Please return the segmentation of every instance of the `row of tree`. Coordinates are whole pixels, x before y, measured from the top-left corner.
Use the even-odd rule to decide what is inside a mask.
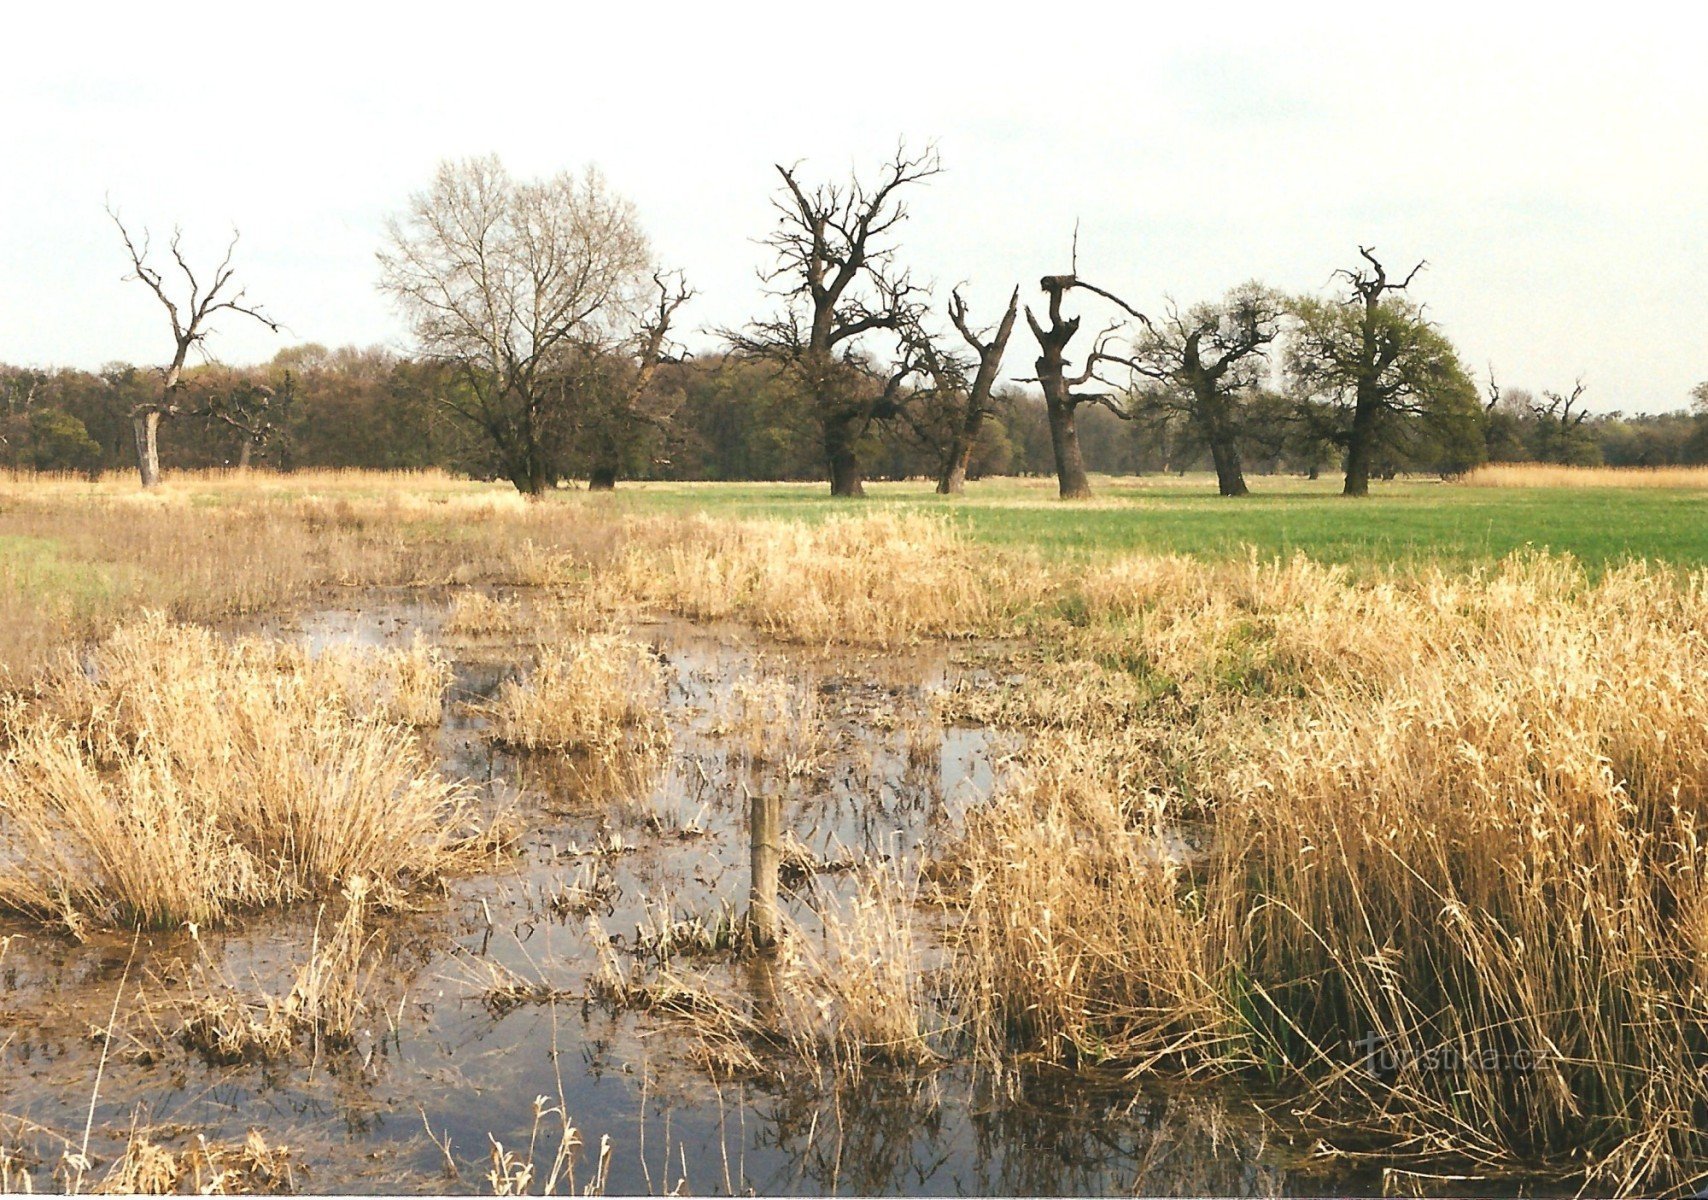
[[[414,469],[432,467],[483,478],[507,478],[492,443],[451,408],[456,379],[443,365],[379,350],[306,345],[283,350],[271,363],[253,367],[191,366],[178,393],[172,432],[158,448],[161,465],[172,470],[225,467]],[[624,478],[674,480],[812,480],[826,477],[819,430],[807,396],[776,366],[724,352],[661,365],[649,394],[667,418],[624,436],[616,473]],[[0,366],[0,468],[90,473],[136,467],[132,411],[160,397],[158,372],[118,363],[96,372]],[[1486,459],[1619,466],[1708,464],[1708,389],[1704,384],[1692,410],[1649,415],[1587,414],[1580,421],[1582,392],[1565,416],[1564,394],[1496,388],[1486,401],[1481,423]],[[1055,462],[1048,411],[1037,389],[998,383],[970,438],[939,408],[926,406],[870,431],[856,450],[874,478],[935,478],[960,464],[965,476],[1053,474]],[[1216,459],[1195,423],[1166,403],[1123,420],[1100,404],[1081,412],[1077,430],[1087,471],[1113,475],[1213,470]],[[1338,445],[1314,432],[1334,420],[1326,409],[1301,422],[1295,400],[1262,389],[1243,401],[1236,447],[1245,475],[1315,474],[1340,461]],[[1457,447],[1422,438],[1383,447],[1373,469],[1377,475],[1455,472],[1467,457]],[[589,439],[587,451],[566,453],[563,463],[568,478],[590,479],[600,439]]]
[[[1366,495],[1371,477],[1415,469],[1456,474],[1486,460],[1689,462],[1707,449],[1702,414],[1628,419],[1587,415],[1582,381],[1570,393],[1478,392],[1455,350],[1410,294],[1424,263],[1396,278],[1368,246],[1332,296],[1290,296],[1251,282],[1214,301],[1147,313],[1079,272],[1077,244],[1067,272],[1042,277],[1036,309],[1015,288],[990,324],[976,323],[958,287],[942,303],[909,276],[898,246],[909,194],[940,171],[936,152],[901,149],[869,180],[813,184],[781,165],[766,277],[775,311],[721,335],[727,349],[691,359],[671,336],[693,293],[682,275],[657,263],[633,208],[595,172],[518,182],[495,157],[448,163],[389,225],[379,281],[411,325],[414,356],[299,346],[263,368],[233,370],[189,362],[222,313],[277,325],[235,285],[231,246],[212,272],[197,273],[172,237],[164,272],[114,212],[131,268],[169,318],[173,352],[157,373],[116,366],[97,374],[4,369],[0,459],[12,466],[96,470],[131,451],[146,487],[160,478],[159,422],[176,417],[181,430],[165,461],[185,465],[441,466],[507,480],[531,496],[577,476],[606,489],[622,477],[829,479],[833,495],[859,496],[868,475],[932,475],[947,494],[982,472],[1051,470],[1065,499],[1088,496],[1090,470],[1179,470],[1209,464],[1224,496],[1247,494],[1247,471],[1344,469],[1344,494]],[[1004,366],[1022,311],[1036,352],[1029,375]]]

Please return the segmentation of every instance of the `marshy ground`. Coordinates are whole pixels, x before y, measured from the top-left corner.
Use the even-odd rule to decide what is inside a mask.
[[[722,516],[686,511],[681,489],[650,499],[521,501],[450,480],[210,480],[139,498],[108,486],[11,483],[0,506],[8,695],[1,713],[0,1184],[95,1189],[1022,1193],[1641,1192],[1694,1185],[1708,1110],[1708,853],[1697,833],[1708,795],[1703,576],[1652,562],[1580,564],[1554,554],[1335,565],[1302,556],[1035,553],[979,540],[978,524],[902,506]],[[744,937],[749,797],[783,797],[787,936],[758,954]]]

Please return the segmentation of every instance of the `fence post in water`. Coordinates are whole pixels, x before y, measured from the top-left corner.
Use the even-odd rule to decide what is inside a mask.
[[[781,853],[780,836],[781,799],[778,794],[750,794],[749,819],[750,831],[751,880],[748,915],[748,931],[754,945],[770,948],[777,940],[779,919],[778,898]]]

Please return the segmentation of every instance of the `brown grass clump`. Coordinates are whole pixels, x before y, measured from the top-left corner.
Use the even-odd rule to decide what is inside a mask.
[[[366,931],[367,883],[358,876],[344,889],[345,911],[324,938],[318,918],[307,956],[299,967],[290,991],[281,997],[266,995],[256,998],[211,963],[203,950],[189,997],[179,1005],[181,1023],[178,1038],[216,1063],[274,1060],[290,1054],[304,1037],[311,1039],[315,1053],[353,1046],[360,1022],[369,1010],[365,999],[375,968],[374,938]]]
[[[1435,575],[1375,586],[1286,571],[1247,598],[1244,655],[1230,670],[1223,623],[1210,619],[1199,647],[1145,610],[1097,635],[1138,662],[1166,646],[1181,697],[1168,714],[1202,766],[1186,788],[1145,721],[1041,738],[998,798],[973,814],[947,877],[966,908],[957,943],[959,985],[978,1043],[997,1059],[1023,1045],[1064,1061],[1254,1074],[1287,1084],[1344,1148],[1371,1147],[1389,1163],[1452,1160],[1490,1171],[1551,1169],[1621,1193],[1680,1185],[1707,1152],[1708,973],[1701,968],[1708,924],[1708,696],[1697,683],[1708,670],[1708,579],[1637,566],[1612,571],[1596,583],[1561,559],[1524,557],[1466,579]]]
[[[775,766],[791,778],[812,772],[820,764],[829,746],[819,694],[810,686],[774,674],[736,680],[728,690],[728,707],[712,729],[713,735],[730,739],[730,753],[744,758],[750,764]]]
[[[204,630],[170,624],[156,614],[123,628],[82,662],[66,661],[45,680],[26,724],[0,763],[0,820],[7,846],[0,858],[0,906],[81,929],[86,923],[169,927],[188,921],[212,925],[235,911],[325,894],[358,875],[367,879],[378,903],[395,904],[405,890],[459,862],[458,829],[469,809],[465,790],[437,775],[414,736],[396,718],[427,719],[436,708],[441,669],[420,648],[387,658],[311,661],[303,652],[258,640],[223,641]]]
[[[501,743],[530,750],[576,751],[600,757],[658,751],[668,746],[669,732],[660,712],[665,678],[657,654],[647,645],[618,634],[587,634],[542,650],[533,670],[522,680],[507,681],[492,702],[482,708],[490,721],[491,736]]]
[[[1533,463],[1504,463],[1479,466],[1452,482],[1466,486],[1521,488],[1581,488],[1585,487],[1656,488],[1708,490],[1708,467],[1693,466],[1637,467],[1588,467]]]
[[[795,522],[744,522],[698,517],[668,522],[635,522],[628,531],[632,543],[613,571],[609,586],[639,601],[703,620],[743,619],[780,640],[896,647],[926,637],[963,637],[1006,630],[1035,597],[1030,575],[1009,559],[979,554],[948,522],[925,515],[888,513],[830,518],[816,525]]]
[[[110,1194],[274,1194],[295,1192],[295,1171],[293,1155],[288,1147],[270,1145],[259,1130],[252,1130],[240,1145],[212,1143],[198,1133],[189,1147],[176,1152],[151,1139],[146,1131],[132,1131],[123,1155],[103,1179],[97,1191]]]
[[[515,602],[497,599],[485,592],[473,590],[461,590],[454,595],[443,629],[447,634],[470,636],[486,636],[507,634],[515,629],[520,618]]]

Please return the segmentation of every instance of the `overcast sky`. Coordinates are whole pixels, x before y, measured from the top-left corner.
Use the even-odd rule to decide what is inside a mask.
[[[407,345],[406,332],[374,285],[384,219],[427,183],[438,160],[496,151],[518,176],[596,164],[635,202],[663,260],[684,268],[701,295],[684,319],[701,329],[740,323],[763,303],[756,280],[776,162],[801,162],[808,178],[877,166],[900,138],[938,144],[946,172],[914,195],[903,253],[919,278],[969,283],[977,317],[1016,284],[1065,269],[1074,220],[1081,221],[1080,272],[1144,306],[1206,298],[1253,276],[1288,290],[1321,290],[1364,242],[1397,267],[1428,259],[1414,291],[1480,376],[1492,360],[1504,385],[1565,389],[1582,372],[1596,409],[1678,408],[1708,372],[1708,19],[1700,6],[1608,5],[1592,16],[1445,5],[1030,5],[1022,14],[962,5],[953,14],[916,0],[902,4],[666,5],[416,4],[369,15],[356,4],[43,6],[7,13],[0,98],[0,362],[95,367],[109,360],[160,361],[169,343],[161,309],[126,269],[103,199],[162,239],[179,223],[193,259],[217,258],[233,226],[242,229],[236,264],[251,296],[289,326],[279,337],[228,315],[209,347],[223,362],[257,361],[294,342]],[[1008,373],[1030,374],[1018,349]]]

